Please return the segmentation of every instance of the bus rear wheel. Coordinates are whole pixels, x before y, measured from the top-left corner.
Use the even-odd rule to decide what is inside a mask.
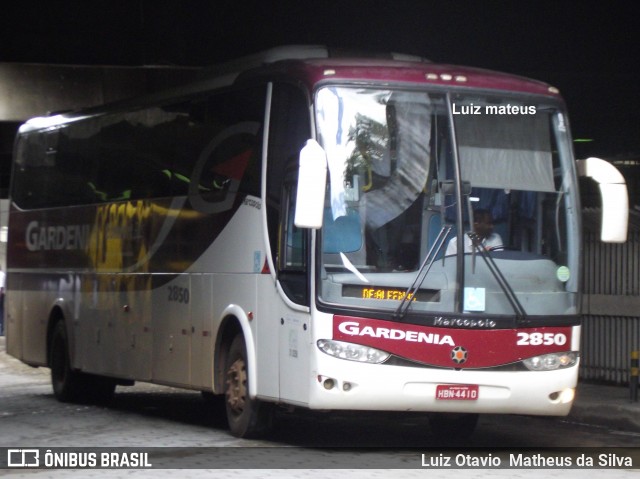
[[[272,423],[273,407],[257,399],[252,399],[249,394],[249,381],[248,376],[246,347],[243,335],[237,335],[232,342],[227,357],[225,369],[225,404],[228,423],[231,432],[235,437],[250,438],[263,437],[270,430]]]
[[[116,382],[109,378],[86,374],[72,369],[69,357],[69,345],[64,321],[59,321],[54,328],[50,345],[49,365],[51,369],[51,379],[54,396],[61,402],[101,402],[108,401],[112,396],[115,390]]]

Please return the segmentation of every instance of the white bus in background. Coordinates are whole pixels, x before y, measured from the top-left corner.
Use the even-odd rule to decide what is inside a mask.
[[[277,405],[323,410],[413,411],[429,414],[434,431],[455,426],[457,433],[472,432],[480,413],[567,415],[571,407],[580,357],[581,228],[577,170],[602,183],[604,241],[624,241],[626,234],[626,188],[617,171],[601,160],[574,161],[565,105],[554,87],[517,77],[397,55],[384,59],[334,57],[322,47],[291,47],[272,50],[212,71],[210,79],[172,92],[73,113],[33,119],[22,126],[16,138],[10,206],[6,316],[7,352],[30,365],[50,367],[55,396],[62,401],[105,400],[118,385],[145,381],[224,395],[231,433],[245,438],[266,433]],[[503,247],[487,252],[470,226],[478,209],[490,212]],[[450,242],[459,246],[455,255],[444,255]]]

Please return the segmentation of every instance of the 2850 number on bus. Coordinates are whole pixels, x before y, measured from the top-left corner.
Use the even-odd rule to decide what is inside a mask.
[[[175,302],[179,303],[188,304],[190,300],[190,293],[188,288],[184,288],[176,286],[168,286],[168,302]]]
[[[533,332],[535,333],[517,332],[518,339],[517,344],[519,346],[525,346],[556,345],[561,346],[567,344],[567,336],[562,333],[549,333]]]

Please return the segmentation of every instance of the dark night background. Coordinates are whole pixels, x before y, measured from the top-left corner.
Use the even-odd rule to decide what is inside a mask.
[[[575,1],[472,1],[416,0],[216,1],[113,0],[57,1],[22,0],[4,4],[0,13],[0,62],[13,62],[135,66],[148,65],[202,66],[283,44],[323,44],[333,47],[412,53],[426,57],[436,62],[461,64],[498,70],[539,79],[558,87],[568,104],[574,137],[593,139],[588,143],[576,143],[577,157],[600,156],[608,158],[637,157],[640,152],[640,95],[638,91],[638,60],[640,3],[632,1],[589,2]]]

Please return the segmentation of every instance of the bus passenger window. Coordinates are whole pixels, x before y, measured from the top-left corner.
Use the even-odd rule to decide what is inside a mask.
[[[202,196],[206,201],[213,202],[223,201],[233,183],[237,183],[236,187],[245,180],[245,175],[249,172],[256,169],[254,165],[258,161],[257,157],[259,153],[258,140],[255,135],[249,132],[242,132],[229,137],[212,150],[208,158],[206,158],[199,178],[198,187]]]

